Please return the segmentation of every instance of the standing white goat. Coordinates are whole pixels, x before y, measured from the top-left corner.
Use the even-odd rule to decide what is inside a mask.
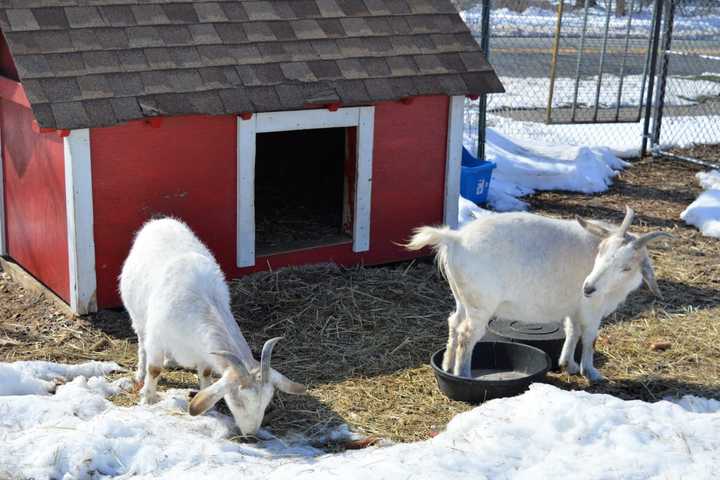
[[[439,267],[447,279],[456,302],[456,310],[449,317],[449,339],[443,362],[443,370],[469,378],[472,349],[485,333],[488,322],[493,316],[525,322],[550,322],[565,319],[566,337],[559,362],[570,374],[580,372],[591,381],[600,381],[603,377],[593,366],[594,343],[602,319],[614,311],[644,280],[654,295],[661,297],[646,248],[650,241],[669,234],[660,231],[637,236],[628,232],[634,216],[632,209],[626,207],[626,215],[620,228],[579,218],[575,221],[553,219],[527,213],[497,214],[474,220],[456,232],[448,228],[421,227],[417,230],[407,246],[411,251],[430,246],[436,250]],[[572,356],[581,336],[583,348],[580,367]]]
[[[256,361],[231,312],[229,291],[222,271],[211,253],[184,223],[170,217],[147,222],[138,233],[120,276],[120,292],[138,338],[138,362],[137,381],[144,384],[140,393],[142,403],[153,403],[158,400],[156,386],[165,358],[171,358],[181,366],[197,370],[201,390],[190,403],[190,415],[202,414],[224,397],[243,435],[254,435],[261,425],[265,411],[277,388],[286,393],[303,394],[306,387],[289,380],[270,366],[272,350],[279,338],[268,340],[263,347],[260,363]],[[212,372],[222,375],[218,381],[211,385]]]

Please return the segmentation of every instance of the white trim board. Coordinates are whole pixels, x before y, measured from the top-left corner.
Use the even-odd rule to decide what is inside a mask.
[[[443,222],[451,228],[457,228],[458,224],[461,167],[463,140],[464,114],[465,97],[461,96],[450,97],[448,126],[445,183],[444,212]]]
[[[292,111],[261,113],[252,117],[257,119],[257,133],[263,133],[328,128],[354,127],[358,125],[361,108],[344,108],[333,112],[326,110],[314,110]]]
[[[95,251],[93,227],[93,211],[90,136],[89,129],[72,130],[70,135],[64,138],[66,202],[68,246],[70,306],[73,312],[81,315],[97,311],[96,291],[97,287],[95,265]]]
[[[372,179],[372,166],[374,142],[374,107],[360,109],[357,130],[356,176],[353,228],[353,251],[357,253],[369,251],[370,242],[371,201]]]
[[[244,120],[237,116],[237,204],[236,208],[237,216],[236,258],[238,267],[255,266],[255,187],[254,183],[255,171],[257,120],[255,115],[250,120]]]
[[[7,248],[6,225],[5,205],[4,196],[4,159],[2,141],[2,135],[0,131],[0,256],[7,256],[8,253]]]
[[[357,127],[356,177],[353,228],[353,252],[367,252],[370,247],[371,194],[372,178],[372,165],[374,138],[374,107],[339,108],[335,113],[328,110],[309,110],[263,113],[255,114],[247,120],[237,117],[237,219],[236,258],[238,267],[250,267],[255,265],[255,174],[256,134],[261,133],[327,128]]]

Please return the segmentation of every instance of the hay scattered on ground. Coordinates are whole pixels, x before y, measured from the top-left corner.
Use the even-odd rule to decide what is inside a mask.
[[[430,354],[444,345],[447,335],[445,319],[454,306],[449,291],[429,260],[383,267],[344,269],[329,265],[261,273],[232,282],[233,310],[254,351],[258,352],[267,338],[284,336],[274,355],[274,366],[294,379],[310,385],[309,397],[277,396],[270,424],[276,435],[319,434],[332,424],[347,423],[356,431],[401,441],[423,439],[469,406],[448,400],[438,392],[428,361]],[[569,193],[542,193],[531,199],[533,209],[543,214],[569,218],[575,214],[620,222],[626,202],[637,211],[637,231],[661,229],[677,237],[671,243],[656,245],[652,252],[665,301],[655,300],[644,287],[630,297],[628,302],[604,323],[598,343],[597,364],[609,382],[591,387],[580,377],[563,374],[551,375],[549,381],[563,388],[581,389],[652,401],[670,395],[696,394],[720,399],[720,327],[720,241],[702,236],[679,220],[679,213],[700,193],[693,175],[699,168],[676,162],[643,160],[622,174],[608,193],[591,197]],[[11,282],[0,281],[0,358],[8,361],[33,358],[76,363],[88,359],[113,360],[128,368],[135,368],[136,345],[127,317],[123,313],[107,311],[86,319],[65,318],[45,299],[32,297]],[[198,388],[194,373],[175,371],[165,373],[160,388]],[[124,406],[138,401],[133,392],[112,399]],[[652,350],[652,342],[670,341],[668,350]]]
[[[389,267],[344,269],[330,265],[267,272],[243,278],[232,283],[234,312],[252,345],[261,345],[266,338],[282,335],[285,339],[274,357],[277,367],[311,386],[312,398],[286,397],[284,413],[273,421],[274,429],[300,429],[312,434],[327,423],[346,422],[369,434],[403,438],[413,432],[412,438],[425,438],[434,425],[444,425],[454,413],[466,407],[446,400],[437,390],[428,363],[430,354],[444,344],[446,336],[446,318],[453,305],[449,291],[430,262],[413,263]]]

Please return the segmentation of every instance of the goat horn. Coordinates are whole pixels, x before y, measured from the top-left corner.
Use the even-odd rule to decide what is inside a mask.
[[[261,357],[261,383],[265,384],[271,381],[271,364],[272,352],[274,347],[277,342],[284,338],[282,337],[275,337],[265,342],[262,350]]]
[[[215,352],[209,352],[213,355],[218,356],[224,359],[230,363],[232,367],[234,367],[242,378],[246,379],[250,377],[250,374],[244,364],[237,355],[227,351],[217,351]]]
[[[657,231],[659,232],[652,232],[641,236],[634,241],[634,246],[636,249],[640,249],[646,246],[650,242],[663,237],[669,238],[673,238],[673,236],[667,232],[663,232]]]
[[[626,205],[626,214],[624,219],[618,231],[621,236],[624,236],[627,232],[634,219],[634,210]]]

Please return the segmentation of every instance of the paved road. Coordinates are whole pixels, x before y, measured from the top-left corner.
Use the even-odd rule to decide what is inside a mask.
[[[491,38],[490,62],[501,76],[547,78],[549,74],[553,42],[553,38],[501,37]],[[674,56],[671,65],[671,74],[686,76],[698,75],[707,72],[716,72],[720,74],[720,60]],[[557,70],[559,77],[575,77],[577,65],[577,49],[579,38],[561,40]],[[648,40],[631,39],[628,55],[625,65],[625,74],[636,75],[642,74],[646,56]],[[590,77],[598,75],[602,46],[601,39],[587,39],[583,63],[581,67],[581,76]],[[625,47],[625,39],[608,39],[605,72],[618,75]],[[705,55],[720,58],[720,40],[702,41],[678,41],[672,48],[686,51],[690,50]]]

